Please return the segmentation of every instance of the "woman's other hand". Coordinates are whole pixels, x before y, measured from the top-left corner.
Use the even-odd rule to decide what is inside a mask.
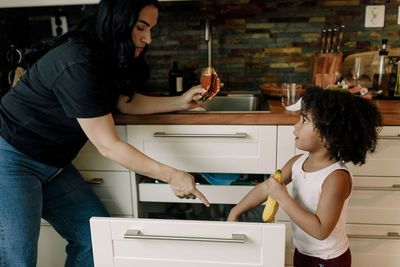
[[[198,198],[202,203],[208,207],[210,205],[208,201],[203,194],[199,191],[195,185],[195,181],[193,176],[183,171],[177,170],[170,176],[169,183],[170,187],[171,185],[172,190],[177,197],[181,198],[190,199],[194,199]]]
[[[193,96],[197,95],[198,94],[204,93],[206,90],[199,85],[197,85],[193,87],[180,96],[180,100],[182,104],[182,106],[184,110],[189,110],[200,106],[204,103],[202,102],[197,102],[193,100]]]

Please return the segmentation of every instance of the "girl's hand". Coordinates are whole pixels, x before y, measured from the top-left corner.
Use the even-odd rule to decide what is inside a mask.
[[[182,104],[182,106],[184,110],[189,110],[200,106],[204,103],[201,102],[199,103],[193,100],[193,97],[194,95],[204,93],[206,90],[201,87],[201,85],[198,85],[191,88],[179,97]]]
[[[170,176],[169,182],[169,186],[170,184],[172,190],[177,197],[182,198],[189,199],[195,199],[197,198],[204,203],[208,208],[210,204],[203,194],[197,189],[195,185],[195,181],[193,176],[183,171],[177,170]]]
[[[265,189],[268,195],[269,196],[270,196],[274,199],[279,203],[280,202],[289,196],[286,186],[282,184],[275,179],[271,177],[265,181]]]

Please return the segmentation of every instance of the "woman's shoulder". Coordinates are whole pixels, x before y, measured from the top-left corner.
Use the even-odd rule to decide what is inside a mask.
[[[89,63],[90,56],[91,52],[89,48],[83,43],[76,41],[71,40],[61,44],[57,46],[51,50],[47,53],[48,59],[53,59],[57,61],[61,60],[67,62],[71,64],[80,63]]]

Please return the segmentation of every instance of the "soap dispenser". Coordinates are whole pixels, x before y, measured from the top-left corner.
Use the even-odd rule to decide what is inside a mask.
[[[380,51],[379,52],[379,64],[377,69],[373,77],[373,82],[372,89],[376,91],[378,91],[382,90],[382,96],[385,97],[393,96],[393,90],[391,90],[390,85],[390,74],[387,70],[388,64],[388,52],[386,48],[387,44],[387,39],[382,39],[382,47]]]

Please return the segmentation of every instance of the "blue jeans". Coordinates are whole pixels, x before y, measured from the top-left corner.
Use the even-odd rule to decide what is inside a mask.
[[[18,151],[0,137],[0,267],[36,267],[37,255],[37,247],[41,218],[49,222],[60,235],[69,242],[66,248],[67,256],[65,266],[72,267],[93,266],[89,219],[93,216],[110,216],[104,206],[92,191],[72,164],[64,168],[58,168],[40,163]]]

